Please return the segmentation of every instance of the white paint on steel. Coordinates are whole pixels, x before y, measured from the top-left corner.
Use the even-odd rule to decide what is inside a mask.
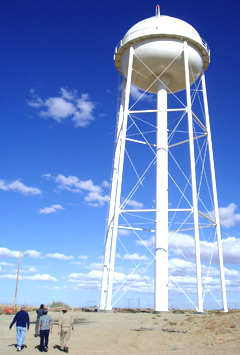
[[[203,94],[204,106],[205,114],[206,126],[208,133],[207,140],[208,138],[209,155],[211,172],[212,182],[213,195],[214,205],[214,211],[216,223],[216,228],[218,247],[218,253],[220,269],[221,281],[222,298],[223,302],[223,308],[224,312],[228,312],[227,299],[226,292],[226,288],[224,272],[223,255],[222,248],[220,225],[219,215],[218,202],[215,172],[214,165],[214,161],[212,143],[210,125],[208,105],[205,78],[204,73],[201,78],[202,82],[203,90]]]
[[[185,89],[185,81],[182,50],[182,42],[187,39],[189,46],[189,65],[191,66],[190,81],[191,85],[201,75],[202,71],[207,69],[210,61],[210,53],[206,44],[201,38],[197,31],[190,25],[184,21],[168,16],[156,16],[144,20],[133,26],[126,34],[120,44],[116,47],[114,59],[116,67],[120,73],[126,76],[127,70],[129,51],[129,46],[133,46],[136,57],[133,64],[133,69],[132,82],[138,87],[145,91],[146,90],[150,92],[157,93],[157,87],[163,78],[169,78],[168,92],[176,92]],[[182,66],[182,70],[178,69]]]
[[[200,251],[199,232],[198,209],[198,204],[196,182],[195,161],[194,146],[193,133],[192,110],[190,90],[189,75],[188,49],[187,42],[184,42],[184,57],[185,65],[186,87],[187,110],[188,120],[189,141],[190,157],[191,174],[192,192],[192,198],[193,214],[194,224],[195,246],[196,270],[197,278],[198,308],[198,312],[203,312],[202,286],[201,270]]]
[[[168,144],[167,121],[167,91],[165,86],[161,85],[158,87],[157,100],[157,109],[163,111],[158,111],[157,116],[157,136],[156,159],[156,221],[155,244],[155,308],[154,306],[155,311],[168,311]]]
[[[210,62],[210,51],[207,45],[194,28],[184,21],[166,16],[160,16],[159,6],[156,8],[156,16],[139,22],[129,30],[116,48],[114,57],[116,68],[126,78],[122,92],[122,101],[120,107],[117,136],[112,181],[111,199],[109,209],[102,282],[100,309],[112,310],[112,296],[117,237],[119,219],[120,213],[135,211],[142,212],[155,212],[155,311],[168,311],[168,237],[169,233],[168,218],[168,211],[176,211],[180,212],[189,211],[193,216],[193,228],[181,228],[176,231],[179,232],[194,229],[198,303],[197,311],[203,312],[202,284],[200,250],[199,229],[216,226],[218,246],[222,293],[224,311],[227,311],[226,291],[225,284],[217,197],[208,108],[204,74]],[[124,209],[125,205],[120,207],[120,202],[125,148],[125,144],[128,139],[136,144],[144,143],[148,146],[156,147],[156,208],[133,210]],[[132,113],[145,112],[155,112],[157,116],[157,130],[156,145],[132,139],[126,138],[127,123],[129,114],[130,87],[132,82],[140,89],[157,94],[157,110],[133,110]],[[191,182],[192,189],[191,193],[192,205],[188,208],[168,209],[168,149],[187,142],[189,143]],[[198,215],[209,220],[205,214],[198,210],[198,201],[196,181],[194,142],[207,134],[215,214],[215,222],[210,225],[199,225],[199,219]],[[181,111],[186,109],[188,122],[188,140],[183,140],[168,146],[168,112]],[[192,105],[190,91],[190,85],[199,78],[202,80],[203,96],[206,124],[206,128],[192,111]],[[167,109],[167,95],[184,89],[186,93],[186,108],[179,108]],[[193,136],[193,117],[204,131],[204,135]],[[126,226],[134,230],[146,230],[141,228]]]
[[[115,153],[113,166],[112,181],[111,188],[109,210],[108,212],[107,229],[105,245],[105,252],[103,268],[102,282],[101,291],[100,308],[101,310],[105,309],[106,303],[107,290],[109,271],[109,265],[111,252],[111,248],[113,227],[113,223],[115,206],[117,186],[118,176],[118,172],[120,155],[122,139],[121,136],[122,132],[123,118],[123,108],[124,92],[123,88],[122,93],[121,103],[119,112],[117,132],[116,138]],[[124,80],[124,88],[125,86],[126,80]]]
[[[132,74],[133,52],[133,48],[130,48],[129,63],[128,68],[128,72],[126,84],[124,105],[123,120],[121,131],[121,148],[119,154],[118,180],[117,185],[116,194],[115,209],[113,219],[113,226],[112,243],[111,258],[110,263],[109,278],[107,298],[106,306],[106,310],[111,310],[112,308],[111,300],[112,296],[113,281],[114,273],[115,256],[116,252],[116,247],[118,227],[118,222],[120,210],[120,202],[122,182],[122,178],[124,158],[125,149],[126,135],[128,115],[128,110],[130,93],[131,79]]]

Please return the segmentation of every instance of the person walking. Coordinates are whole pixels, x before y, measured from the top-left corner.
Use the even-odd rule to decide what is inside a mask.
[[[21,351],[25,337],[26,333],[26,331],[29,331],[30,321],[28,313],[26,311],[26,306],[24,305],[22,305],[20,311],[16,313],[16,314],[12,322],[9,327],[9,329],[10,331],[15,322],[16,324],[16,331],[17,347],[17,351]]]
[[[45,305],[41,304],[39,309],[36,310],[37,316],[35,327],[35,335],[33,336],[37,337],[39,336],[38,331],[38,327],[39,319],[43,314],[44,306]]]
[[[42,352],[47,352],[48,350],[49,333],[51,332],[52,334],[52,328],[53,324],[52,319],[47,313],[48,313],[48,310],[46,309],[43,310],[43,315],[39,318],[38,329],[38,334],[40,331],[40,343],[39,350]]]
[[[73,332],[74,331],[74,327],[73,320],[71,315],[67,313],[67,308],[63,308],[62,310],[63,314],[61,318],[59,319],[58,328],[58,336],[60,333],[60,349],[65,352],[68,353],[69,351],[68,345],[69,343],[71,328]]]

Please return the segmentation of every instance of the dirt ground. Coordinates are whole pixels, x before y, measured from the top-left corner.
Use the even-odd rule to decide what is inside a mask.
[[[240,354],[240,311],[231,311],[227,313],[219,312],[207,312],[203,314],[195,314],[189,311],[182,312],[178,311],[174,312],[156,314],[152,313],[134,313],[128,312],[124,313],[82,312],[72,312],[75,325],[75,331],[71,333],[69,349],[69,353],[73,355],[86,354],[106,355],[131,354],[147,355],[168,354],[187,354],[191,355],[200,354]],[[9,332],[9,327],[14,315],[1,314],[0,317],[0,332],[1,336],[0,347],[0,355],[11,354],[16,352],[16,339],[15,324]],[[29,313],[31,323],[29,332],[27,332],[24,344],[26,345],[21,353],[31,355],[39,353],[38,349],[36,348],[39,343],[39,338],[35,338],[34,334],[36,315],[35,310]],[[63,354],[59,349],[54,347],[59,344],[59,337],[57,333],[57,322],[61,314],[60,312],[54,312],[48,311],[53,320],[53,332],[50,336],[48,354],[58,355]]]

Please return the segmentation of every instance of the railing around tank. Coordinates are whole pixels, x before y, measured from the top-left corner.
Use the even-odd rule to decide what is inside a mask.
[[[121,47],[125,44],[133,39],[135,39],[138,37],[141,37],[141,32],[144,32],[143,35],[146,35],[146,30],[150,29],[154,30],[154,28],[152,27],[145,27],[147,28],[139,29],[137,30],[131,33],[130,33],[121,40],[119,42],[115,48],[115,53],[114,51],[115,55]],[[179,37],[186,39],[188,38],[193,40],[198,43],[203,45],[204,49],[205,48],[209,55],[210,55],[210,49],[206,41],[198,35],[195,33],[190,31],[186,31],[187,34],[188,32],[190,36],[188,37],[186,35],[168,34],[166,33],[166,35],[172,36],[176,35]],[[156,35],[160,34],[165,35],[165,34],[157,31],[157,28],[154,32],[153,30],[152,33],[148,33],[147,35]],[[136,38],[136,34],[138,34],[138,35]],[[194,38],[195,36],[195,40]],[[200,42],[201,40],[201,44]]]

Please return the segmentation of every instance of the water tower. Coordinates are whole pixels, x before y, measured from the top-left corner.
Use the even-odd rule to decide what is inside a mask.
[[[198,312],[203,312],[205,292],[202,287],[219,273],[219,288],[222,300],[222,309],[227,312],[226,294],[216,185],[206,88],[204,74],[210,64],[210,49],[193,27],[184,21],[172,17],[160,15],[160,9],[157,5],[155,16],[139,22],[128,31],[115,49],[114,59],[116,67],[123,79],[121,87],[121,101],[119,105],[109,209],[107,222],[102,280],[100,310],[111,310],[114,304],[112,300],[114,283],[119,288],[114,279],[114,270],[116,257],[121,257],[116,253],[119,237],[124,230],[136,236],[138,240],[135,245],[146,245],[152,259],[142,258],[143,262],[149,261],[149,270],[154,264],[154,310],[162,312],[169,310],[169,283],[173,289],[177,285],[181,288],[181,274],[177,275],[178,267],[170,270],[172,274],[170,280],[169,263],[170,244],[174,246],[175,254],[182,258],[181,263],[188,267],[190,263],[184,255],[184,240],[194,241],[193,248],[196,286],[195,291]],[[132,277],[124,279],[123,293],[141,287],[139,272],[137,278],[131,287],[128,282]],[[218,273],[214,265],[214,271],[207,272],[207,258],[210,264],[218,264]],[[206,240],[202,235],[203,230],[214,230]],[[215,250],[206,252],[204,246],[214,245]],[[214,290],[211,280],[207,290],[214,294]],[[126,167],[126,158],[134,173],[130,173]],[[134,174],[137,179],[131,188],[129,185]],[[126,144],[132,145],[132,153],[130,154]],[[144,164],[151,153],[150,163]],[[152,237],[146,240],[146,233],[150,233]],[[150,177],[150,170],[154,171],[154,177]],[[211,193],[209,199],[204,189]],[[174,264],[178,264],[178,258],[174,258]],[[154,240],[154,245],[149,248],[149,244]],[[138,163],[133,163],[134,155]],[[196,100],[200,102],[195,109]],[[143,199],[144,203],[137,203]],[[208,202],[212,201],[212,208]],[[146,185],[148,189],[143,192]],[[201,261],[202,250],[204,254]]]

